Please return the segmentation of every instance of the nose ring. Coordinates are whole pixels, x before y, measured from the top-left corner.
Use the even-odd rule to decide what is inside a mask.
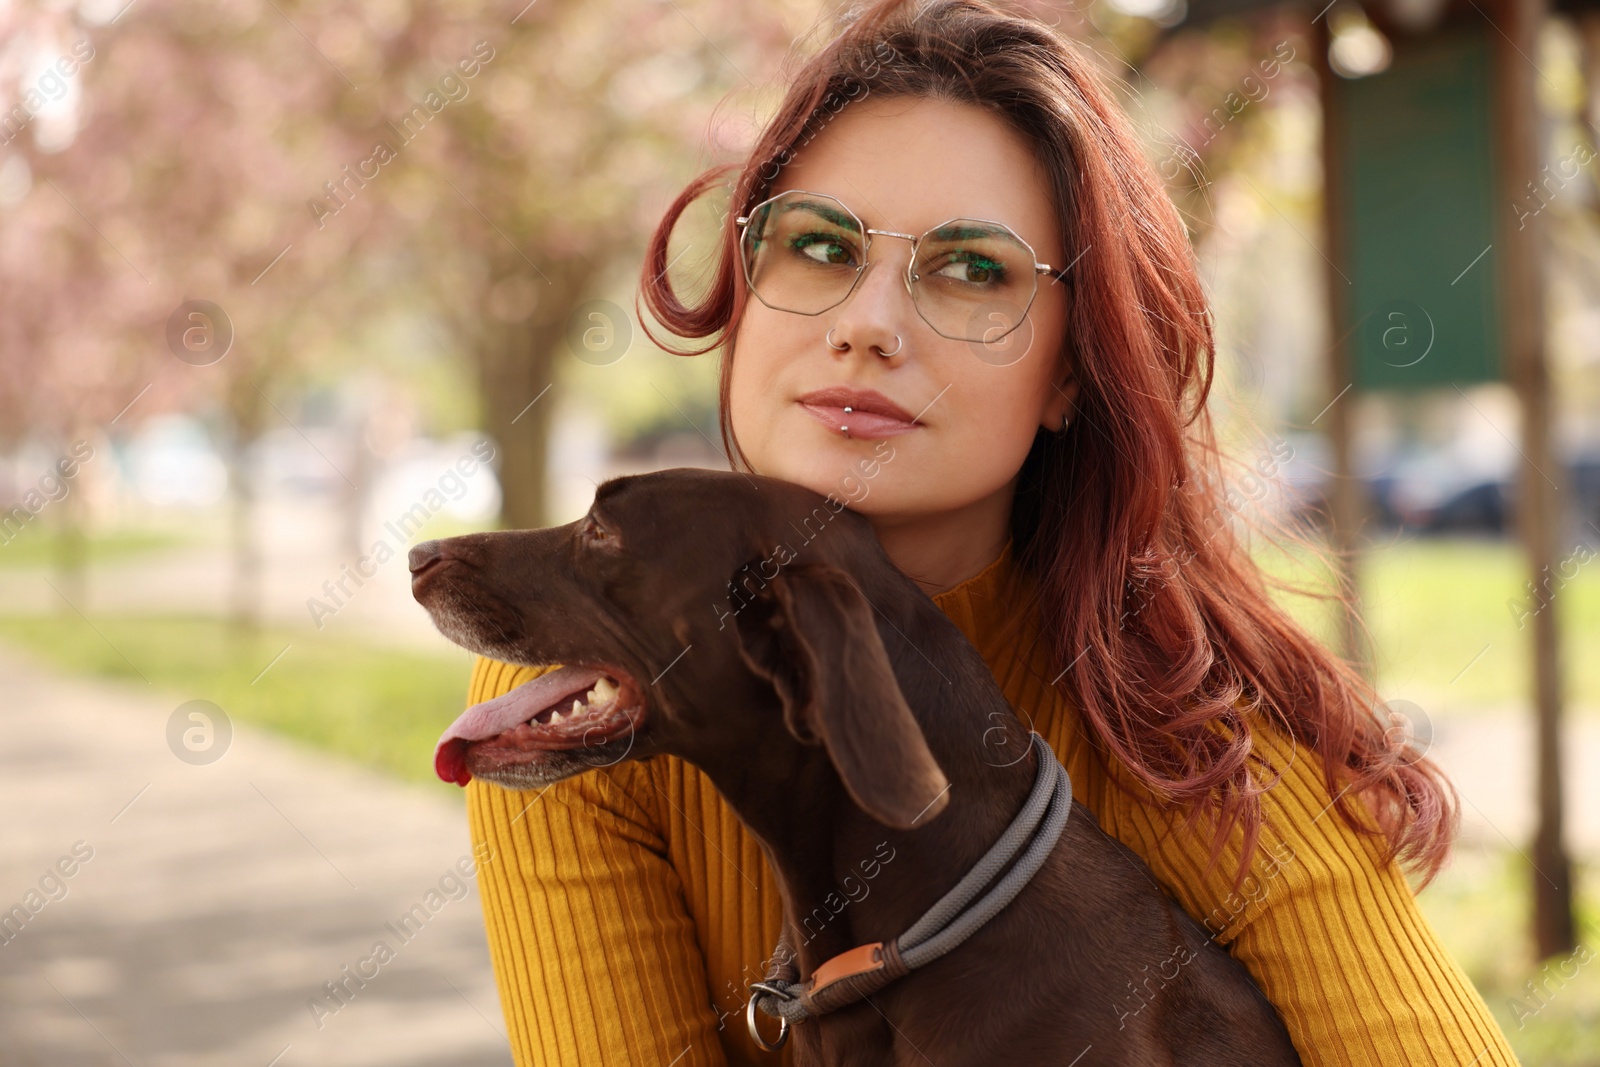
[[[831,326],[824,338],[830,348],[836,351],[846,351],[851,346],[835,344],[831,339],[833,329]],[[891,357],[899,352],[903,346],[903,339],[901,335],[897,334],[897,345],[895,349],[891,351],[884,351],[880,350],[880,355],[886,358]]]

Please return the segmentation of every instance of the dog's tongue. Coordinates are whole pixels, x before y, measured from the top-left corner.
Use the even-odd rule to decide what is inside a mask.
[[[466,766],[466,750],[472,742],[491,738],[530,720],[540,712],[571,697],[587,692],[601,677],[602,672],[593,668],[564,666],[540,676],[496,698],[471,706],[444,731],[436,747],[435,772],[442,780],[464,786],[472,777]]]

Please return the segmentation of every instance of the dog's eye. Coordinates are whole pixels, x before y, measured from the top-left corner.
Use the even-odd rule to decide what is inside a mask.
[[[581,535],[589,541],[607,544],[614,544],[616,539],[614,535],[599,524],[592,516],[586,516],[580,528]]]

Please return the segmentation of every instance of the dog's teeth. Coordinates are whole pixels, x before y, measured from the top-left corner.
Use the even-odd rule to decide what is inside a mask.
[[[569,714],[569,718],[582,714],[584,707],[583,703],[579,700],[574,698],[571,710]]]
[[[597,705],[605,704],[612,700],[618,691],[618,687],[611,682],[609,678],[602,676],[597,682],[589,695],[591,702]]]
[[[548,723],[553,724],[561,722],[563,718],[562,712],[558,710],[551,713]]]

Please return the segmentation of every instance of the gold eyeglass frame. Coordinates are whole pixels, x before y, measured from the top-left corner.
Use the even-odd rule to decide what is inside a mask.
[[[768,308],[795,314],[816,316],[837,307],[850,297],[873,262],[870,258],[872,235],[878,235],[911,241],[911,253],[902,276],[908,295],[921,318],[938,334],[949,339],[984,344],[998,343],[1024,323],[1039,290],[1035,277],[1040,274],[1050,275],[1057,281],[1065,282],[1071,265],[1058,271],[1050,265],[1038,262],[1033,247],[1008,225],[1000,221],[969,216],[954,216],[929,228],[918,236],[897,231],[867,227],[856,213],[835,196],[806,190],[791,189],[765,199],[734,220],[740,227],[739,251],[742,271],[750,291]],[[1004,229],[1027,251],[1028,257],[1034,261],[1035,285],[1016,323],[996,338],[978,339],[947,334],[931,321],[917,300],[913,285],[920,278],[913,272],[919,244],[932,233],[957,221],[981,222]],[[749,224],[759,212],[779,199],[795,194],[824,198],[835,203],[850,217],[865,236],[862,260],[848,289],[833,303],[813,313],[772,306],[760,293],[751,277],[751,266],[745,251]]]

